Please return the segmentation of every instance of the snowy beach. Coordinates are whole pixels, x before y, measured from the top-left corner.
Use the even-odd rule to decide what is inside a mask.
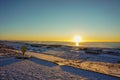
[[[120,67],[119,60],[120,62],[120,57],[118,56],[120,51],[119,49],[109,48],[81,48],[70,46],[53,45],[37,44],[33,44],[14,42],[1,42],[2,46],[1,45],[0,58],[0,62],[1,62],[0,66],[1,72],[1,76],[0,74],[1,79],[8,79],[10,78],[17,79],[16,76],[18,76],[22,79],[24,78],[24,80],[29,78],[34,80],[39,79],[43,80],[42,78],[44,78],[44,80],[52,80],[52,79],[57,80],[80,80],[88,79],[93,80],[119,80],[120,72]],[[32,58],[28,60],[22,60],[16,59],[13,57],[17,54],[20,54],[20,48],[22,45],[26,45],[27,46],[27,50],[26,54],[27,54],[31,55],[35,57],[35,53],[38,54],[38,55],[36,55],[36,58]],[[42,65],[43,67],[42,71],[44,69],[45,69],[46,70],[42,72],[39,70],[39,72],[38,71],[37,68],[40,69]],[[42,74],[43,73],[47,73],[47,71],[50,72],[50,74],[46,74],[47,75],[51,77],[52,78],[48,78],[45,74]],[[58,71],[59,74],[53,73],[51,73],[51,72],[51,67],[53,71]],[[25,74],[29,76],[27,77],[28,76],[22,78],[22,75]],[[57,65],[57,64],[61,64],[65,65],[66,66],[61,66]],[[13,71],[10,70],[14,69],[11,67],[14,67],[15,70]],[[111,51],[111,52],[114,52],[110,54],[107,53]],[[39,59],[35,59],[39,57],[37,56],[39,55],[40,55]],[[44,66],[48,68],[50,68],[50,69],[46,69],[44,67]],[[23,68],[20,68],[20,65],[23,67]],[[50,61],[51,62],[47,62],[46,64],[46,61]],[[20,73],[17,73],[17,69],[18,70],[19,70],[18,72]],[[21,75],[22,71],[24,71],[23,74],[22,73]],[[52,74],[57,74],[55,75],[50,75]],[[47,60],[45,61],[40,61],[43,60]],[[51,65],[52,67],[48,66]],[[41,72],[41,74],[39,73],[40,71]],[[109,74],[108,75],[104,75],[107,74]],[[109,76],[111,75],[112,73],[112,76]],[[53,63],[58,63],[56,64]],[[100,73],[95,73],[98,72]],[[31,75],[28,74],[30,73]],[[67,77],[64,76],[66,75]],[[44,56],[45,54],[45,58]],[[51,59],[50,57],[51,55]],[[35,66],[36,68],[34,68]],[[18,69],[22,69],[20,70]],[[8,46],[5,46],[6,45]],[[11,46],[13,47],[10,47]],[[17,51],[19,52],[16,52]],[[30,66],[27,66],[28,65]],[[85,70],[82,70],[83,69]],[[87,70],[89,71],[86,71]],[[95,72],[92,72],[93,71]],[[65,74],[62,74],[63,73]],[[83,73],[85,74],[82,74]],[[104,74],[101,74],[102,73]]]

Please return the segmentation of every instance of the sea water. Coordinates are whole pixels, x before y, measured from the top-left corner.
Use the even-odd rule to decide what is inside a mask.
[[[94,47],[107,48],[120,48],[120,42],[81,42],[80,44],[79,42],[79,47]],[[55,45],[64,45],[71,46],[75,46],[75,43],[73,42],[46,42],[48,41],[44,42],[32,41],[31,42],[27,42],[27,43],[36,44],[42,44]]]

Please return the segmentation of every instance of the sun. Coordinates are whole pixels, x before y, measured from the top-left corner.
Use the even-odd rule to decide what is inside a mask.
[[[76,46],[79,46],[79,43],[82,42],[82,37],[77,35],[75,36],[74,37],[74,41],[76,44]]]

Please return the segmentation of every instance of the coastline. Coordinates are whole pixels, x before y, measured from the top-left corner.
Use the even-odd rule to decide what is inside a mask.
[[[69,60],[58,57],[52,56],[53,55],[48,55],[41,53],[30,52],[26,52],[26,55],[28,55],[38,59],[40,59],[52,62],[57,64],[61,66],[65,66],[63,65],[68,66],[69,66],[82,69],[88,70],[100,73],[109,75],[113,76],[120,77],[120,64],[116,64],[101,62],[90,61],[80,60]],[[20,51],[16,50],[12,50],[18,53],[20,53]]]
[[[31,55],[31,56],[36,58],[42,60],[48,61],[54,63],[59,65],[57,66],[69,66],[80,69],[91,71],[103,74],[106,74],[110,76],[115,76],[117,79],[117,77],[120,78],[120,64],[118,63],[110,63],[106,62],[94,61],[90,61],[87,59],[76,59],[64,58],[63,56],[63,58],[59,56],[55,56],[55,55],[46,53],[34,52],[32,50],[32,52],[28,50],[25,54],[27,55]],[[16,46],[14,48],[12,47],[5,46],[6,51],[5,49],[4,51],[3,49],[4,54],[2,53],[4,56],[5,54],[5,60],[7,57],[6,55],[10,55],[8,57],[15,57],[15,55],[20,54],[21,54],[21,51],[19,50],[14,49]],[[57,47],[56,50],[57,48],[59,49],[61,48]],[[93,55],[97,56],[98,54],[97,55],[95,54]],[[67,51],[67,49],[65,46],[64,49],[65,47]],[[88,54],[83,53],[86,55]],[[5,47],[1,46],[2,47],[4,48]],[[52,49],[51,46],[50,49]],[[1,59],[2,61],[2,56]],[[51,51],[49,52],[51,53]],[[62,55],[64,55],[63,53]]]

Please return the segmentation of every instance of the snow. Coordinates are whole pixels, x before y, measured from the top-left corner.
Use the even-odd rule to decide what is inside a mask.
[[[53,59],[53,57],[50,57],[50,55],[55,57],[59,57],[55,59],[61,58],[69,60],[87,61],[86,62],[82,62],[82,66],[76,66],[81,68],[83,67],[83,69],[91,70],[95,71],[97,69],[98,71],[97,72],[104,70],[103,72],[106,71],[110,71],[110,69],[112,70],[111,72],[114,72],[115,75],[119,76],[120,69],[119,68],[117,69],[111,69],[113,68],[107,69],[109,68],[105,65],[110,64],[110,65],[117,64],[118,64],[118,61],[120,61],[120,56],[117,55],[120,55],[120,51],[119,49],[103,48],[86,48],[89,50],[95,51],[101,49],[101,52],[98,54],[88,53],[87,54],[85,49],[79,49],[78,47],[70,46],[58,46],[58,47],[47,45],[42,46],[38,47],[33,47],[29,44],[21,43],[15,43],[7,42],[6,44],[10,46],[12,46],[18,50],[20,50],[22,45],[26,45],[27,46],[27,50],[32,52],[37,52],[37,54],[45,54],[49,56],[47,58],[52,58],[47,60],[54,60],[51,62],[54,62],[55,58]],[[76,68],[72,69],[70,68],[72,67],[65,66],[61,67],[65,69],[62,70],[69,72],[73,74],[77,75],[81,76],[80,75],[87,78],[95,80],[95,79],[97,80],[101,79],[99,80],[119,80],[119,78],[105,75],[103,74],[99,75],[98,73],[93,72],[93,73],[90,71],[87,72],[86,70],[82,72],[81,73],[81,69],[78,70]],[[38,64],[40,62],[42,63],[41,64],[45,66],[44,63],[46,62],[42,62],[41,61],[34,59],[33,60],[31,59],[30,61],[33,61]],[[54,67],[54,64],[53,67],[58,70],[61,70],[60,67]],[[73,64],[74,62],[72,63],[73,67],[77,65],[76,64],[78,63]],[[5,61],[9,63],[5,63],[5,65],[10,63],[8,62],[10,61]],[[49,65],[52,64],[45,63],[48,64],[48,68],[49,67],[50,67]],[[43,59],[47,59],[45,58],[47,57],[43,57]],[[78,72],[74,72],[77,70]],[[13,61],[14,63],[14,58]],[[64,63],[59,63],[62,64]],[[109,53],[110,51],[110,55]],[[67,69],[68,67],[68,71]],[[86,75],[85,73],[86,71]],[[108,72],[104,72],[106,73]],[[104,76],[101,76],[102,75]],[[98,76],[100,77],[97,77]],[[101,78],[102,77],[104,78]]]

